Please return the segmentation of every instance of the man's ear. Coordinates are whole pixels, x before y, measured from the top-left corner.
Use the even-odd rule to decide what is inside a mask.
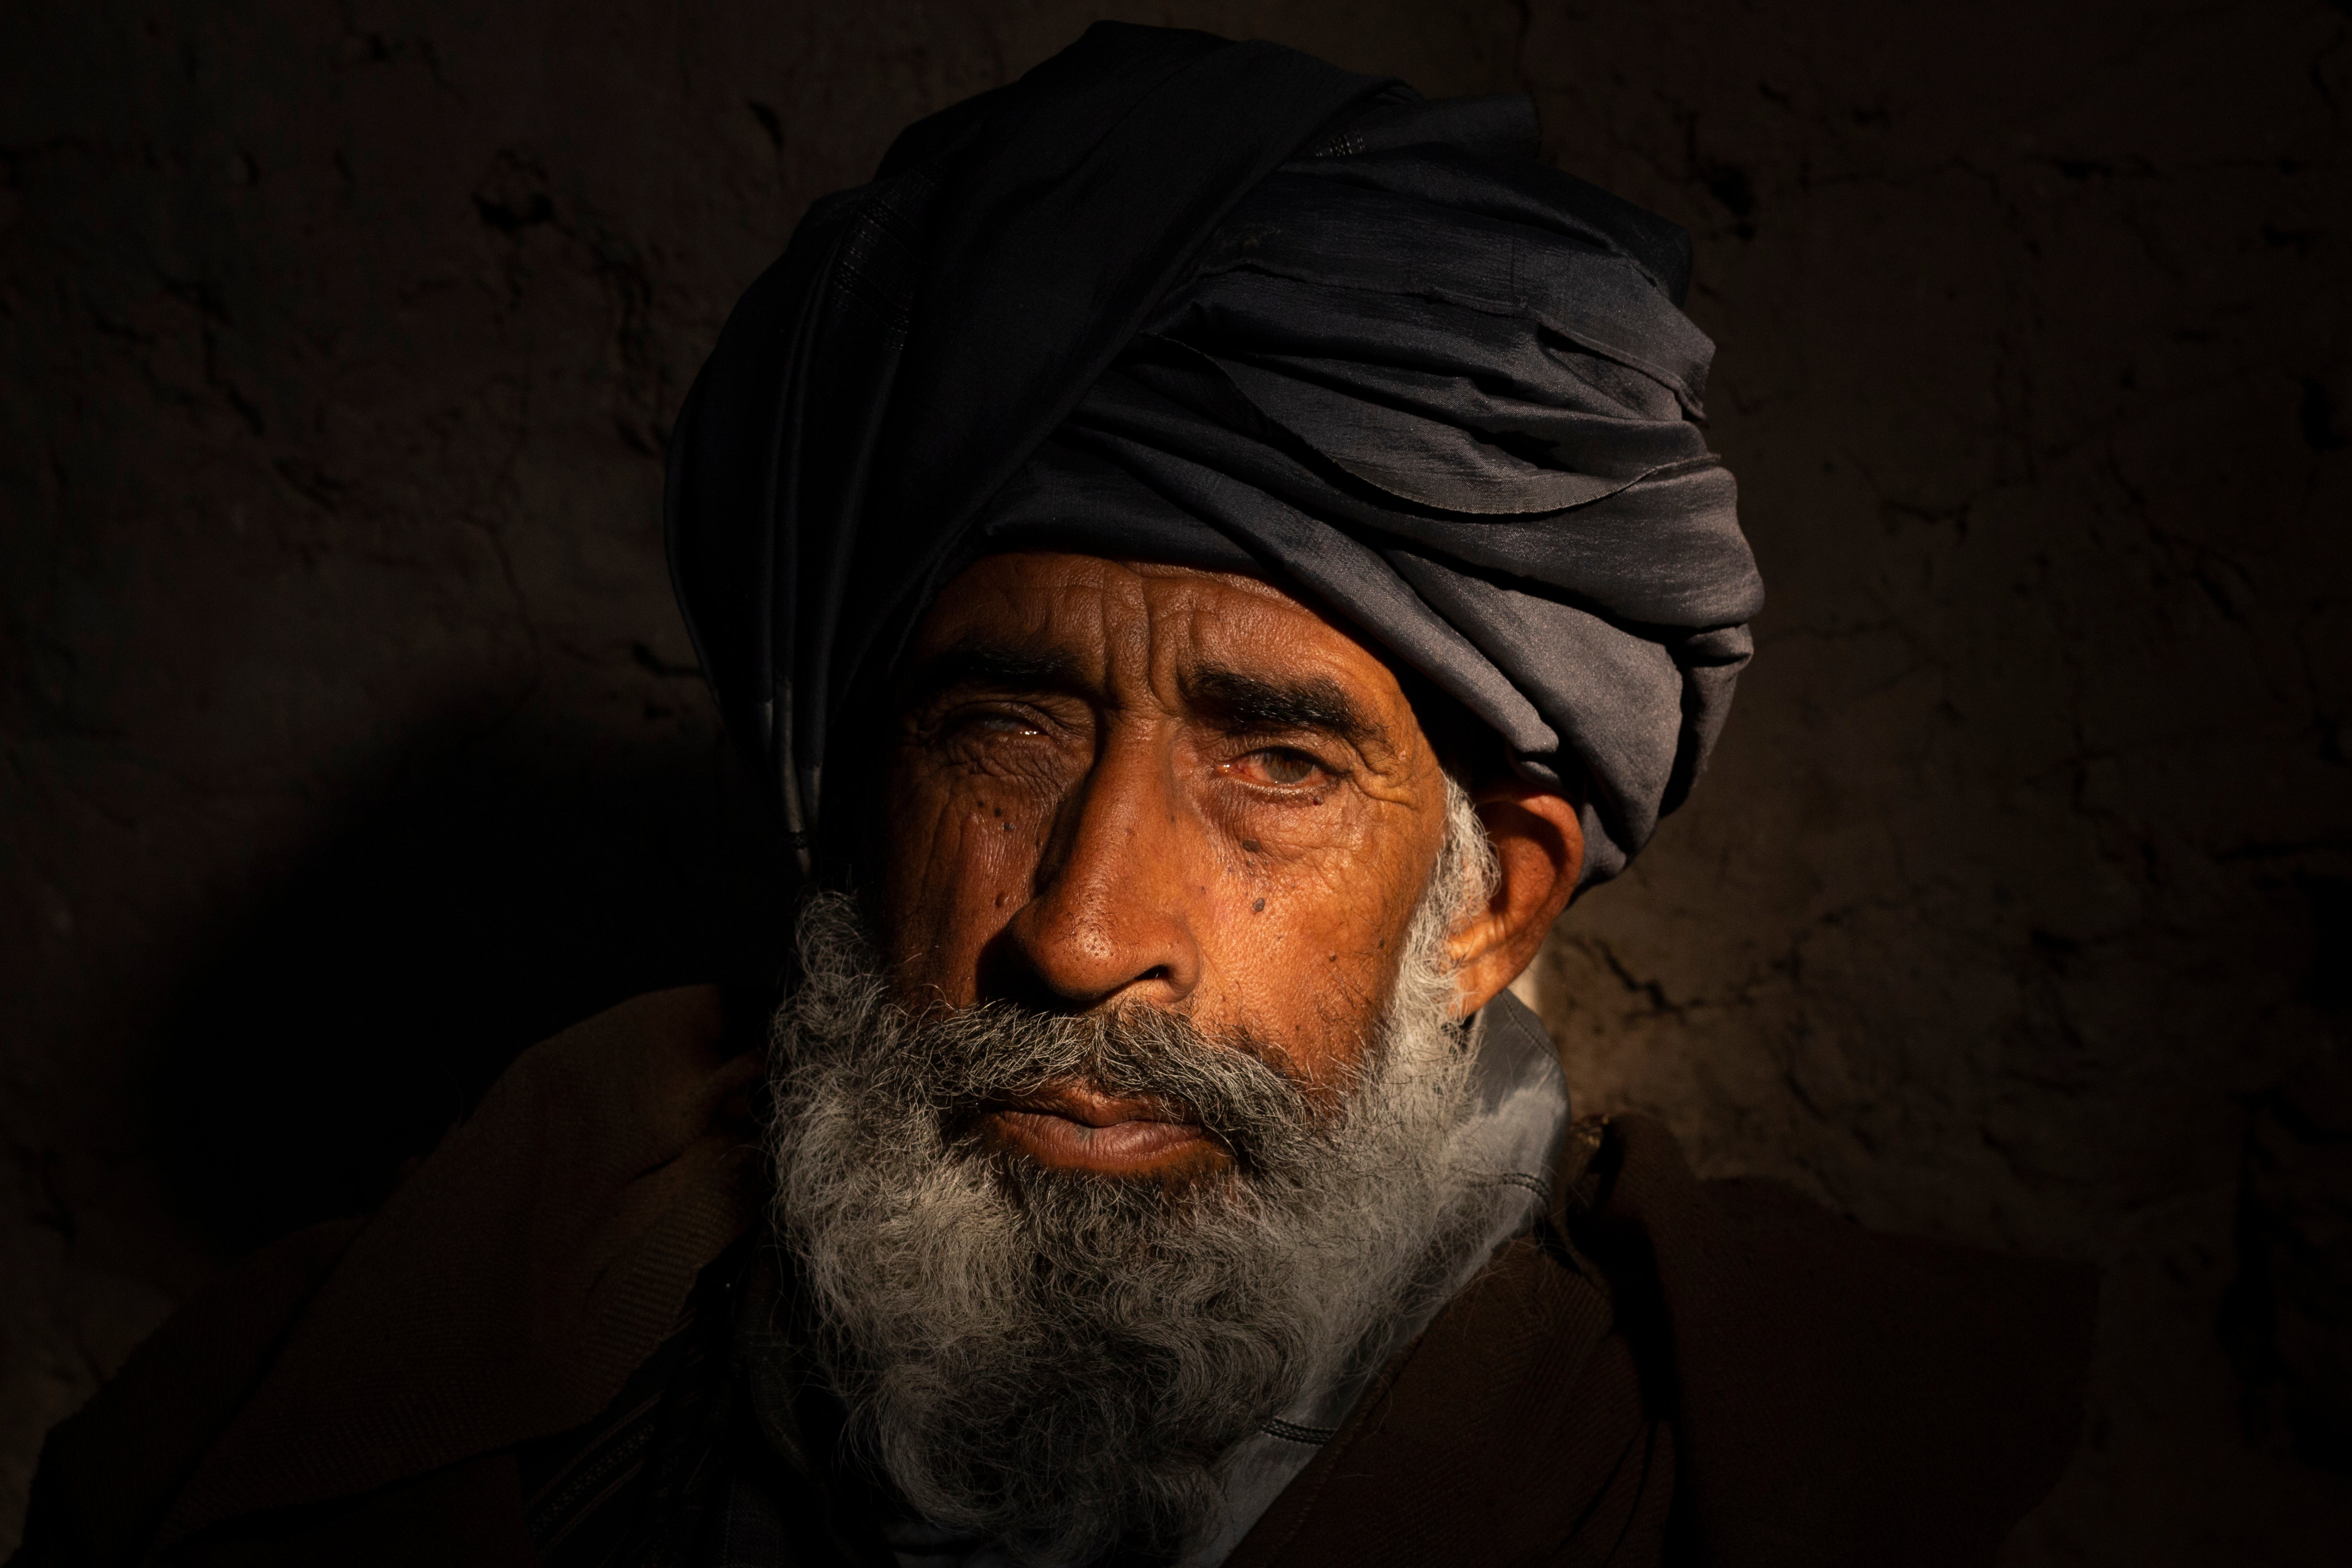
[[[1551,925],[1572,894],[1580,872],[1585,848],[1579,809],[1575,802],[1513,777],[1504,777],[1474,791],[1472,800],[1496,853],[1500,876],[1486,908],[1458,926],[1449,940],[1456,983],[1455,1016],[1468,1016],[1509,984],[1532,962]]]

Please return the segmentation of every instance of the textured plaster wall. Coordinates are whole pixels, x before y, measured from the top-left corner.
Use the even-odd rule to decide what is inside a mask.
[[[1454,4],[1299,4],[1118,11],[1284,40],[1442,92],[1535,89],[1557,160],[1693,227],[1700,258],[1694,314],[1723,344],[1711,405],[1772,591],[1757,661],[1715,771],[1631,877],[1571,910],[1534,980],[1585,1105],[1663,1111],[1708,1170],[1780,1173],[1867,1222],[2100,1260],[2110,1271],[2084,1457],[2011,1549],[2015,1563],[2324,1563],[2352,1535],[2352,823],[2346,759],[2352,432],[2344,10],[2323,5]],[[906,119],[1017,73],[1099,13],[1062,4],[23,5],[0,13],[0,1546],[12,1540],[37,1440],[227,1255],[306,1218],[364,1204],[513,1048],[646,985],[757,966],[777,940],[782,879],[775,841],[722,749],[659,566],[658,455],[670,414],[728,307],[814,195],[859,178]]]
[[[2017,1562],[2341,1562],[2352,1535],[2352,783],[2345,755],[2352,708],[2352,237],[2343,116],[2352,72],[2344,12],[2321,5],[1676,5],[1539,7],[1520,54],[1560,162],[1691,226],[1698,239],[1695,316],[1722,344],[1709,401],[1770,593],[1756,661],[1712,773],[1631,877],[1564,920],[1538,984],[1584,1103],[1662,1110],[1711,1169],[1780,1173],[1871,1224],[2090,1258],[2108,1269],[2085,1452],[2013,1548]]]

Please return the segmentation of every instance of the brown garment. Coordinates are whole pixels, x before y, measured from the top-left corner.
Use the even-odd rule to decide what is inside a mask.
[[[1237,1568],[1439,1562],[1856,1565],[1982,1563],[2056,1478],[2074,1442],[2094,1296],[2089,1270],[1865,1233],[1769,1183],[1697,1183],[1662,1128],[1631,1118],[1581,1125],[1545,1227],[1515,1242],[1404,1352],[1229,1560]],[[700,1269],[756,1220],[760,1184],[739,1110],[755,1060],[726,1054],[719,994],[703,987],[640,998],[530,1051],[374,1218],[305,1230],[257,1255],[164,1326],[45,1448],[18,1568],[304,1564],[533,1564],[513,1450],[593,1417],[665,1339]]]

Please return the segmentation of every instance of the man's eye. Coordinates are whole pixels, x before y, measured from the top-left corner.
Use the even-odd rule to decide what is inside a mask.
[[[949,731],[990,737],[1032,735],[1041,732],[1037,725],[1025,716],[999,710],[982,710],[956,715],[946,727]]]
[[[1285,786],[1292,786],[1306,784],[1322,770],[1320,763],[1306,753],[1283,748],[1271,748],[1250,753],[1241,760],[1242,771],[1254,776],[1254,781]]]

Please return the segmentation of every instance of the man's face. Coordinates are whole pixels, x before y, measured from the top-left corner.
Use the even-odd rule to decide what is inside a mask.
[[[984,557],[953,582],[930,608],[905,668],[887,774],[877,932],[896,993],[911,1005],[1008,1000],[1050,1012],[1084,1013],[1140,1004],[1181,1012],[1210,1036],[1244,1031],[1271,1047],[1300,1082],[1330,1085],[1352,1064],[1389,995],[1402,940],[1443,842],[1446,784],[1437,759],[1393,674],[1345,631],[1275,587],[1244,576],[1054,552]],[[1180,1108],[1114,1096],[1074,1080],[986,1110],[979,1132],[1049,1166],[1117,1173],[1205,1172],[1228,1157]]]
[[[865,908],[835,890],[812,896],[796,923],[799,971],[773,1033],[772,1218],[810,1302],[811,1343],[856,1435],[912,1514],[1039,1561],[1173,1560],[1206,1536],[1221,1509],[1223,1457],[1273,1415],[1359,1364],[1462,1240],[1488,1223],[1499,1187],[1462,1142],[1476,1121],[1472,1039],[1456,1024],[1524,966],[1572,886],[1582,847],[1572,804],[1510,779],[1466,794],[1448,781],[1393,675],[1346,632],[1257,579],[1041,552],[983,559],[947,589],[919,628],[895,711]]]

